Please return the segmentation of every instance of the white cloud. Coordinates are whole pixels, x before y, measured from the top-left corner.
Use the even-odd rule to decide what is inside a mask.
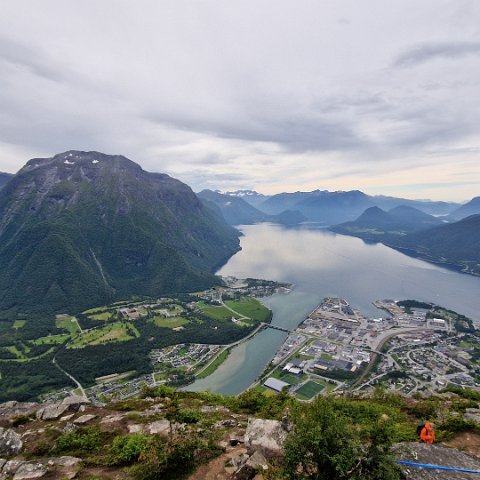
[[[0,27],[0,170],[16,170],[31,156],[49,155],[70,149],[98,150],[108,153],[123,153],[152,171],[164,171],[200,189],[205,187],[227,189],[254,187],[267,192],[318,188],[345,189],[392,188],[410,167],[417,171],[416,188],[404,188],[405,195],[424,197],[426,192],[438,198],[460,199],[479,194],[480,179],[479,144],[480,60],[478,55],[480,42],[480,4],[474,0],[403,0],[359,2],[355,0],[305,0],[298,4],[285,0],[226,2],[215,0],[186,1],[68,0],[20,0],[3,4]],[[470,186],[462,185],[464,171],[468,171]]]

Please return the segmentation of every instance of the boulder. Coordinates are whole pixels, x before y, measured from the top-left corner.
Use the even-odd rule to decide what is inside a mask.
[[[46,474],[48,470],[44,465],[37,463],[32,463],[24,463],[18,467],[13,477],[13,480],[31,480],[42,477]]]
[[[59,466],[66,467],[70,468],[78,466],[81,462],[82,460],[79,458],[71,456],[62,456],[60,457],[53,457],[48,460],[48,464],[54,466]]]
[[[263,454],[258,451],[255,451],[252,456],[247,459],[245,463],[242,464],[239,469],[235,472],[234,477],[235,480],[252,480],[256,475],[258,469],[268,470],[268,463],[266,459]]]
[[[467,421],[473,421],[477,423],[480,423],[480,409],[472,408],[467,408],[463,418]]]
[[[5,456],[15,455],[22,449],[23,443],[21,439],[21,436],[11,429],[5,429],[0,426],[0,455],[7,455]]]
[[[62,404],[67,406],[69,411],[78,411],[80,408],[82,406],[91,404],[90,400],[84,397],[76,395],[72,395],[63,399]]]
[[[168,420],[164,419],[162,420],[156,421],[149,424],[146,426],[148,433],[149,433],[153,435],[167,435],[170,431],[170,423]]]
[[[113,415],[109,415],[103,418],[100,422],[102,424],[117,424],[121,422],[125,417],[126,419],[126,414],[117,414]]]
[[[73,422],[74,424],[78,424],[82,425],[87,423],[96,418],[96,415],[91,414],[87,414],[79,417],[75,420]]]
[[[143,430],[143,425],[139,424],[131,424],[127,426],[129,434],[134,434],[141,433]]]
[[[64,405],[61,403],[55,402],[57,403],[48,404],[38,410],[36,414],[37,419],[42,420],[55,420],[64,414],[68,409],[68,405]]]
[[[40,405],[34,402],[24,402],[11,401],[0,404],[0,420],[10,420],[16,417],[21,416],[27,416],[31,415],[36,412]]]
[[[283,456],[283,448],[287,435],[287,433],[280,422],[275,420],[254,419],[250,419],[246,431],[244,439],[247,450],[250,456],[257,451],[263,454],[264,457],[268,459],[273,458],[279,458]]]
[[[415,463],[419,463],[475,470],[480,470],[480,458],[465,453],[459,450],[435,444],[412,443],[407,443],[397,444],[394,448],[394,452],[396,460],[410,461]],[[472,480],[472,474],[453,471],[446,471],[431,469],[426,469],[414,466],[400,465],[406,480]]]
[[[85,404],[90,404],[89,400],[83,397],[77,395],[73,395],[63,399],[61,402],[57,402],[45,405],[37,411],[36,415],[38,420],[56,420],[66,412],[76,412],[80,410]]]
[[[10,460],[12,461],[7,461],[3,466],[2,470],[1,471],[2,477],[0,477],[1,479],[14,475],[21,465],[22,465],[27,462],[22,461]]]
[[[55,468],[55,478],[69,479],[73,479],[77,474],[80,468],[81,460],[80,458],[68,456],[63,456],[61,457],[53,457],[48,460],[48,466]]]

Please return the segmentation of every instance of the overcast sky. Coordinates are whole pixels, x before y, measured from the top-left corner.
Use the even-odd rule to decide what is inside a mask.
[[[150,171],[165,172],[189,184],[196,191],[207,188],[226,190],[250,188],[266,193],[315,189],[342,190],[359,189],[368,193],[463,201],[480,194],[480,1],[476,0],[228,0],[134,0],[0,0],[0,170],[15,172],[31,157],[49,156],[72,148],[124,154]]]

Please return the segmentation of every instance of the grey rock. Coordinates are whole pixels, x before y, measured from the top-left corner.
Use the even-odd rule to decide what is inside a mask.
[[[22,461],[10,460],[12,461],[8,461],[3,465],[2,472],[0,473],[6,477],[15,474],[19,467],[25,463],[27,462]]]
[[[48,464],[54,466],[56,466],[69,467],[69,468],[78,466],[81,462],[82,461],[80,458],[69,456],[62,456],[60,457],[53,457],[48,460]]]
[[[279,421],[274,420],[250,419],[246,431],[244,439],[247,450],[250,455],[257,451],[263,454],[267,459],[272,458],[280,458],[283,454],[283,448],[287,435],[287,433]]]
[[[258,469],[268,470],[268,463],[266,459],[260,452],[255,451],[252,456],[248,458],[246,462],[241,465],[234,475],[234,480],[250,480],[254,478]]]
[[[222,412],[229,413],[229,409],[223,406],[217,406],[205,405],[200,407],[200,411],[204,413],[217,412]]]
[[[22,463],[16,471],[13,477],[13,480],[30,480],[43,477],[47,473],[47,469],[44,465],[37,463]]]
[[[77,411],[79,410],[81,406],[91,404],[90,400],[87,399],[87,398],[76,395],[72,395],[63,399],[62,404],[68,406],[68,410],[73,411]]]
[[[48,404],[38,410],[36,414],[37,419],[42,420],[55,420],[64,414],[68,410],[68,406],[58,402],[56,403]]]
[[[53,457],[48,460],[48,466],[54,468],[55,474],[55,478],[67,479],[71,479],[75,478],[80,468],[80,465],[82,461],[80,458],[68,456],[63,456],[61,457]]]
[[[464,419],[468,421],[473,421],[477,423],[480,423],[480,409],[476,408],[467,408],[465,413],[464,415]]]
[[[65,415],[60,418],[60,421],[65,421],[65,422],[70,420],[76,415],[73,413],[71,414]]]
[[[87,415],[83,415],[76,419],[73,423],[82,425],[87,423],[97,417],[96,415],[90,414],[85,414]]]
[[[36,412],[40,405],[34,402],[24,402],[11,401],[0,404],[0,420],[10,420],[20,415],[27,416],[31,415]]]
[[[162,435],[168,434],[170,431],[170,423],[168,420],[164,419],[165,420],[161,420],[153,422],[147,425],[147,430],[150,434],[157,435],[157,434]]]
[[[102,424],[109,424],[120,423],[126,416],[126,414],[117,414],[115,415],[109,415],[103,418],[100,422]]]
[[[69,433],[78,428],[77,426],[72,423],[66,423],[66,424],[62,431],[65,433]]]
[[[5,429],[0,426],[0,455],[15,455],[22,449],[23,443],[21,439],[21,436],[11,429]]]
[[[143,430],[143,425],[137,424],[131,424],[127,426],[128,430],[129,433],[132,434],[141,433]]]
[[[480,470],[480,458],[465,453],[459,450],[435,444],[431,445],[420,443],[405,443],[394,446],[395,457],[400,460],[444,466],[475,470]],[[425,469],[417,467],[400,465],[406,480],[472,480],[472,474],[452,471],[446,471],[429,469]]]
[[[5,466],[6,460],[6,459],[0,458],[0,472],[1,474],[4,464]]]
[[[83,397],[74,395],[64,398],[62,402],[57,402],[45,405],[37,411],[36,415],[38,419],[43,420],[56,420],[66,412],[75,412],[79,411],[81,407],[87,404],[91,404],[89,400]]]

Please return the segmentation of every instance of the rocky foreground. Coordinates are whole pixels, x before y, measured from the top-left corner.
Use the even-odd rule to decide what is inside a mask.
[[[148,398],[114,402],[107,405],[94,405],[82,397],[72,396],[60,402],[46,404],[9,402],[0,405],[0,480],[61,479],[88,479],[179,478],[217,480],[243,480],[276,478],[276,465],[282,462],[285,441],[292,428],[288,412],[284,412],[282,420],[265,419],[242,413],[237,413],[222,405],[200,401],[196,398],[187,399],[180,405],[166,397]],[[480,457],[443,445],[429,446],[411,442],[395,445],[394,452],[396,459],[454,467],[480,470]],[[194,438],[194,465],[185,460],[185,468],[182,472],[182,456],[174,459],[179,464],[161,464],[165,476],[151,477],[136,470],[133,461],[141,458],[148,442],[159,441],[161,445],[187,445]],[[402,469],[405,479],[442,479],[465,480],[473,478],[472,474],[422,469],[405,465]]]

